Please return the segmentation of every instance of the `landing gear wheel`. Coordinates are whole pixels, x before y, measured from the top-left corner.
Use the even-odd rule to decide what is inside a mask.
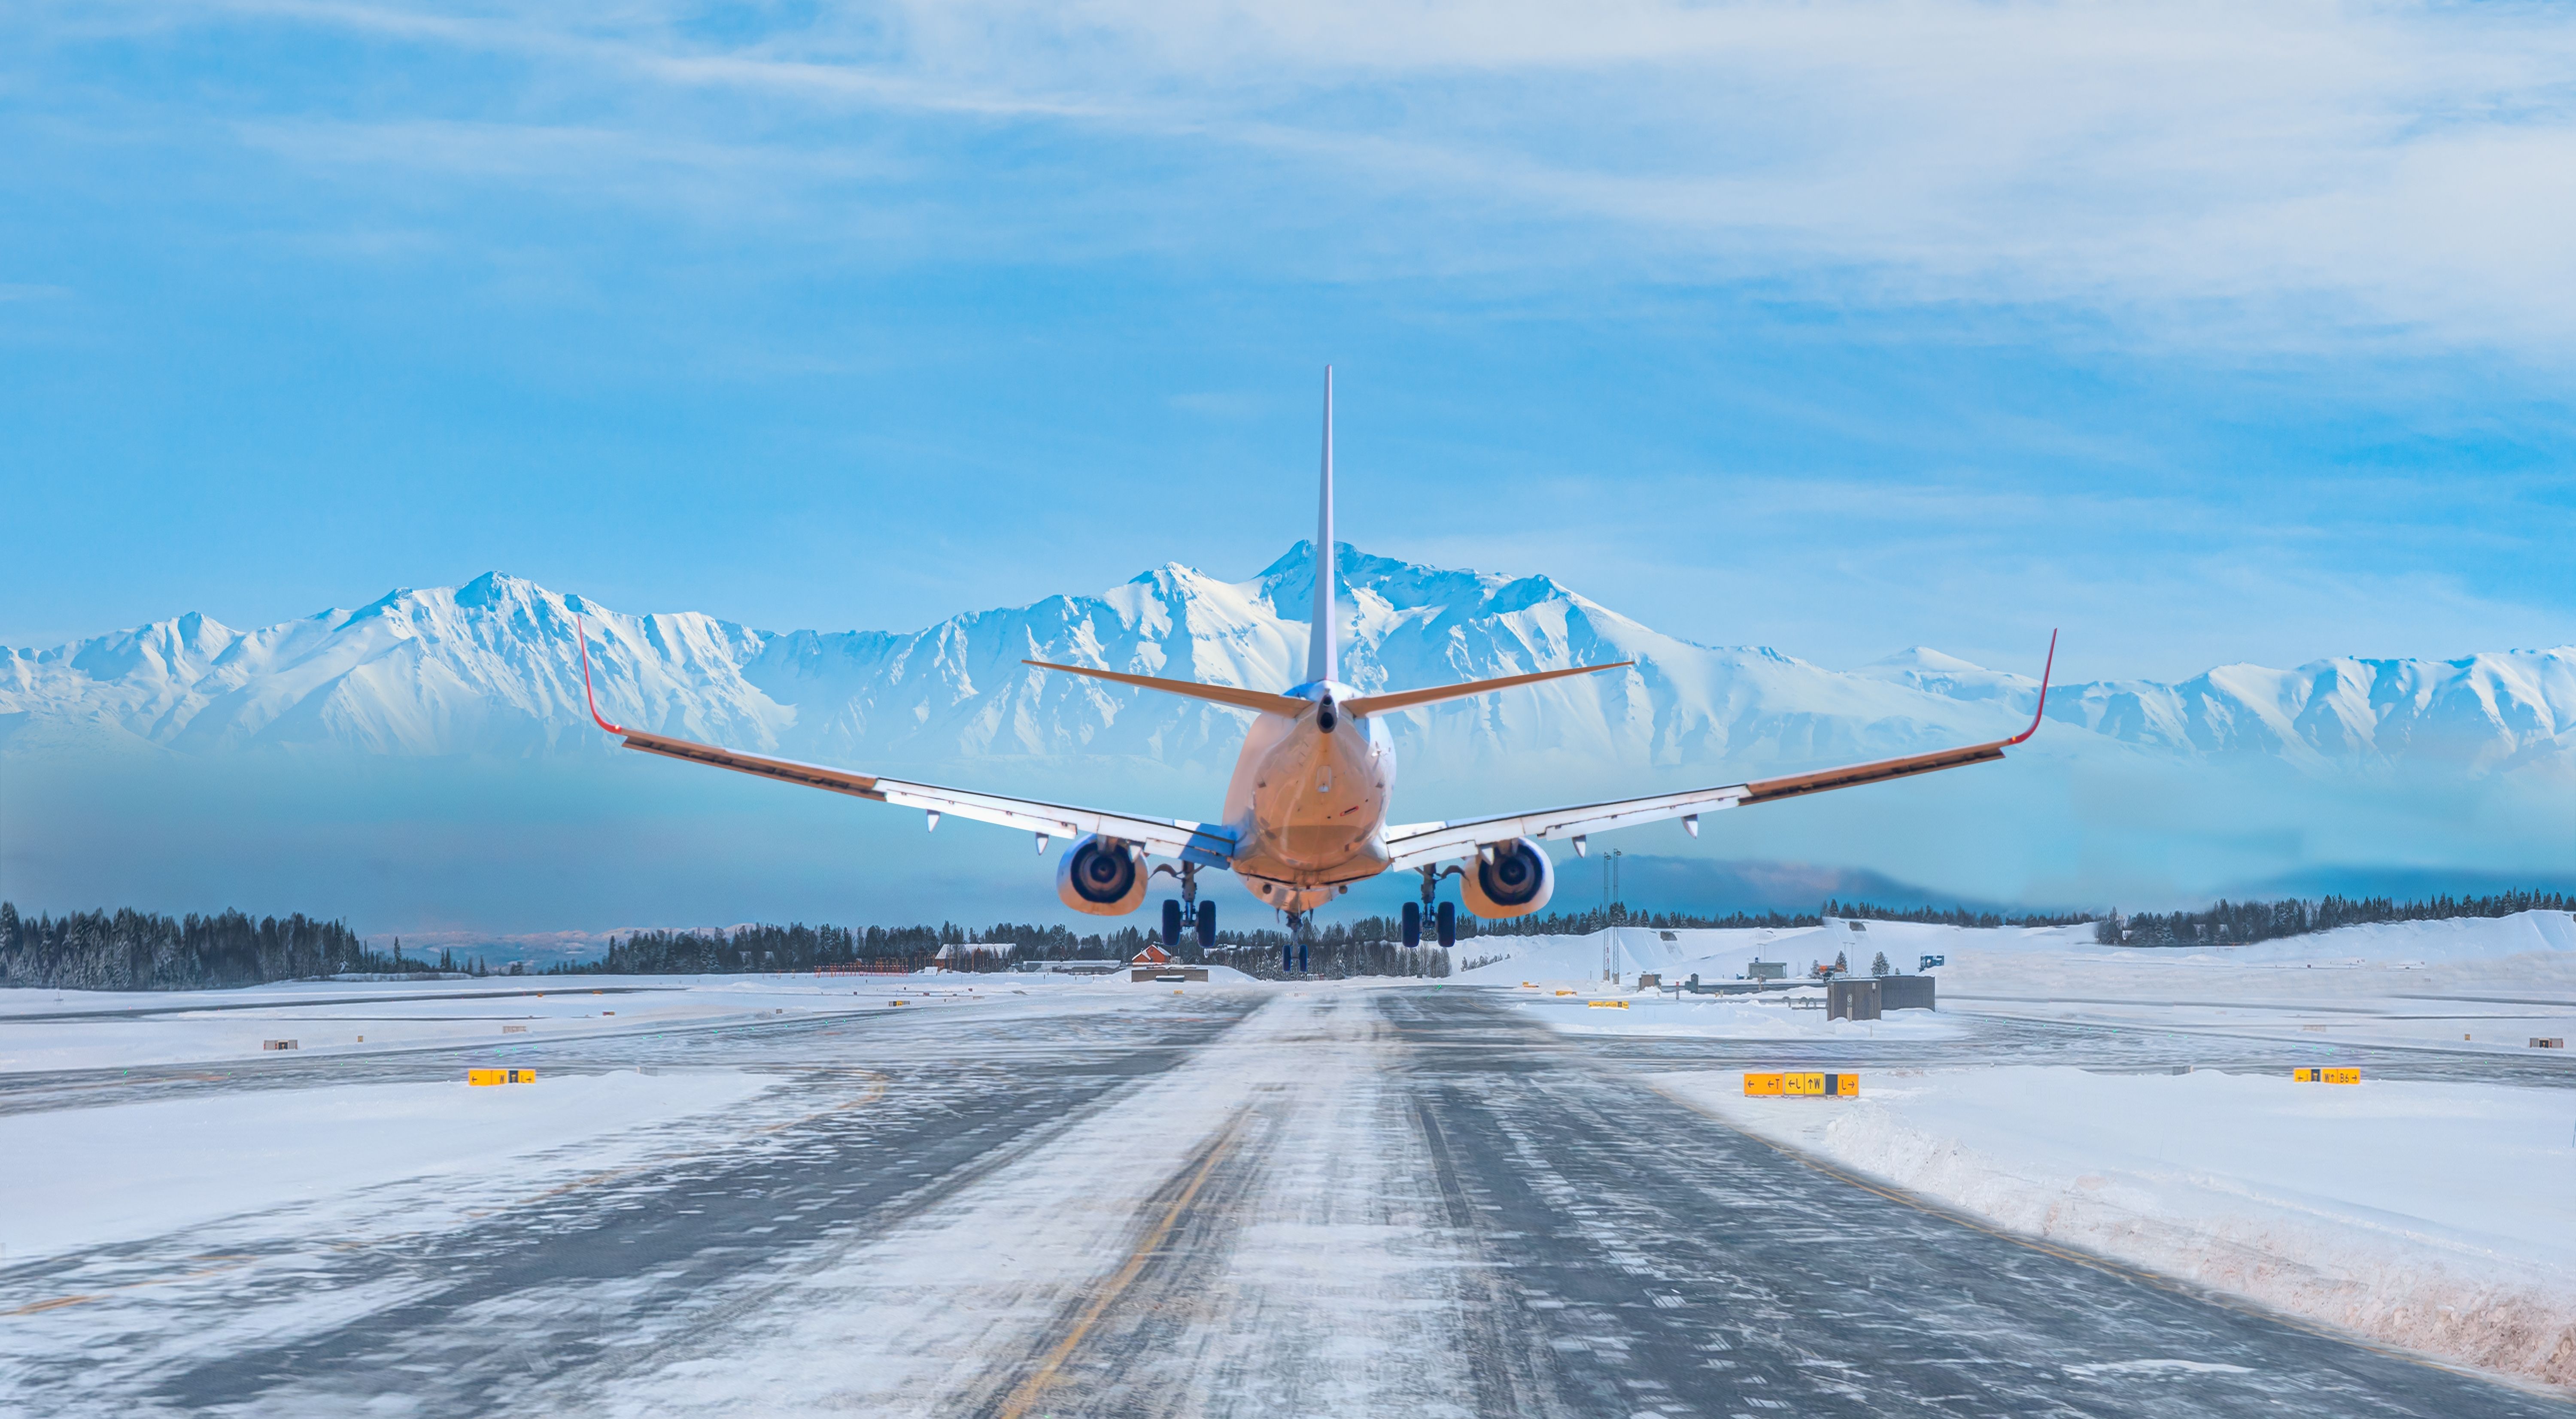
[[[1176,899],[1165,899],[1162,905],[1161,942],[1167,951],[1178,947],[1182,926],[1182,904]]]
[[[1444,901],[1438,904],[1436,917],[1437,937],[1439,944],[1444,948],[1454,947],[1456,940],[1455,903]]]
[[[1211,950],[1215,947],[1217,930],[1216,919],[1216,908],[1214,902],[1202,902],[1197,905],[1195,916],[1195,930],[1198,943],[1202,951]]]
[[[1422,911],[1420,903],[1408,902],[1402,905],[1401,920],[1402,944],[1408,948],[1419,947],[1422,939]]]

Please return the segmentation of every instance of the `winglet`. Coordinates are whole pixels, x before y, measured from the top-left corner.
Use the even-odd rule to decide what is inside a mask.
[[[2038,704],[2031,725],[2020,734],[2002,742],[2006,746],[2018,745],[2031,738],[2040,725],[2045,706],[2045,701],[2053,665],[2053,654],[2058,632],[2053,629],[2048,655],[2044,666]]]
[[[592,688],[587,649],[586,627],[579,613],[575,613],[577,631],[586,700],[591,717],[604,731],[622,736],[627,735],[629,731],[606,720],[598,710]]]

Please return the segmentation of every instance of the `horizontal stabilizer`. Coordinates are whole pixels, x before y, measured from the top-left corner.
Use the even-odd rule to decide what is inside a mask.
[[[1624,661],[1608,664],[1537,672],[1440,687],[1402,691],[1352,698],[1341,707],[1348,713],[1360,716],[1389,712],[1556,679],[1627,667],[1635,662]]]
[[[1302,698],[1252,689],[1154,677],[1098,669],[1024,660],[1026,666],[1099,679],[1262,712],[1294,717],[1304,712],[1311,703]]]

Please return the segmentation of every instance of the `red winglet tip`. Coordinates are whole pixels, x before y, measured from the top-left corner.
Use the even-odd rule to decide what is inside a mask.
[[[2020,734],[2005,742],[2009,745],[2017,745],[2030,739],[2040,726],[2045,707],[2045,702],[2053,669],[2054,648],[2058,637],[2058,630],[2052,629],[2051,641],[2044,666],[2038,702],[2031,725]]]
[[[586,625],[577,611],[575,615],[586,701],[591,717],[605,731],[622,736],[628,734],[627,730],[608,721],[601,715],[596,705],[591,679],[587,648]]]

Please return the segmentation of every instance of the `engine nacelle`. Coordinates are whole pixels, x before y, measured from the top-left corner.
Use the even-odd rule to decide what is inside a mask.
[[[1478,918],[1493,920],[1526,916],[1545,907],[1553,892],[1553,864],[1537,841],[1525,837],[1492,846],[1492,860],[1472,859],[1461,879],[1461,895],[1469,911]]]
[[[1074,842],[1060,858],[1056,884],[1060,898],[1069,908],[1088,914],[1108,916],[1129,914],[1139,909],[1146,898],[1149,876],[1141,853],[1130,843],[1088,834]]]

